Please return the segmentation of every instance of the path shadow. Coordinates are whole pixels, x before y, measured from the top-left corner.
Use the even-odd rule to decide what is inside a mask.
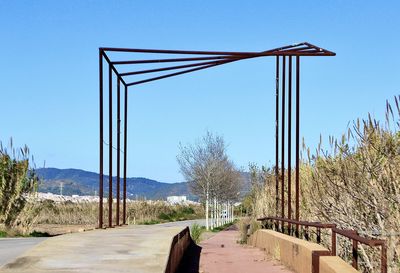
[[[191,242],[182,258],[181,262],[176,273],[198,273],[199,271],[200,256],[202,248],[195,243],[195,242],[191,240]]]

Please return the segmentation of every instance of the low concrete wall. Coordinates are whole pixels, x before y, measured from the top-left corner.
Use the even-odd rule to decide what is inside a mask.
[[[316,251],[327,251],[329,250],[320,245],[296,238],[271,230],[257,230],[249,239],[249,244],[256,247],[264,249],[276,259],[280,260],[286,266],[298,273],[312,273],[312,254]]]
[[[327,257],[320,257],[320,272],[318,273],[359,273],[359,271],[358,271],[352,267],[340,258],[336,256],[331,256]]]
[[[336,256],[330,256],[329,250],[318,244],[313,243],[284,234],[271,230],[262,229],[257,231],[249,238],[248,243],[253,246],[264,249],[267,253],[271,255],[276,259],[281,261],[284,265],[298,273],[324,273],[351,273],[358,272],[353,268],[338,257]]]
[[[188,247],[192,242],[192,237],[191,239],[189,228],[187,227],[173,237],[171,244],[170,251],[165,271],[165,273],[175,273],[177,270],[179,266],[183,256]]]

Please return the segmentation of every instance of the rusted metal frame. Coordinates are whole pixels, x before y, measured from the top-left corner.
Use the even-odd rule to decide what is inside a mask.
[[[331,231],[332,232],[331,237],[331,251],[333,256],[336,256],[337,250],[336,251],[337,247],[337,238],[336,233],[333,228]]]
[[[357,240],[354,240],[353,238],[352,243],[352,263],[353,269],[354,267],[357,271],[358,269],[358,244]]]
[[[202,57],[182,58],[176,58],[156,59],[137,60],[119,61],[112,61],[111,63],[114,65],[122,65],[139,64],[158,63],[179,62],[197,61],[206,60],[218,60],[225,59],[228,57],[224,56],[214,56],[210,57]]]
[[[104,47],[101,49],[106,52],[111,51],[116,52],[137,53],[145,53],[166,54],[170,54],[197,55],[224,55],[228,56],[237,55],[252,55],[258,52],[238,52],[216,51],[204,51],[182,50],[173,50],[151,49],[145,49],[123,48],[116,48]]]
[[[281,51],[283,52],[279,52],[272,54],[265,54],[261,56],[268,56],[273,55],[273,56],[277,55],[282,56],[336,56],[332,54],[324,52],[316,51],[315,52],[309,51],[311,52],[305,51]]]
[[[288,76],[288,139],[287,137],[288,145],[288,164],[287,168],[288,174],[288,182],[287,180],[288,186],[288,218],[291,219],[291,165],[291,147],[292,137],[291,133],[292,121],[292,71],[292,55],[287,58],[289,59]],[[290,223],[288,223],[288,226],[289,234],[291,234],[291,228],[292,228]]]
[[[293,224],[297,224],[296,223],[303,226],[308,226],[318,228],[335,228],[336,226],[335,224],[327,223],[314,222],[304,221],[299,221],[292,219],[277,217],[264,217],[256,219],[259,221],[271,220],[280,221],[289,222]]]
[[[122,77],[120,76],[118,71],[112,63],[110,59],[107,55],[106,52],[105,52],[101,50],[102,54],[103,58],[104,57],[108,64],[111,68],[119,80],[125,85],[126,85],[126,83]]]
[[[118,88],[120,88],[120,83],[124,84],[126,87],[126,83],[112,63],[110,59],[104,51],[100,47],[100,56],[104,58],[107,62],[109,67],[109,129],[109,189],[108,205],[109,211],[109,227],[112,227],[112,205],[113,201],[112,186],[112,150],[113,149],[112,142],[112,92],[112,76],[113,72],[116,75]],[[100,186],[99,194],[103,195],[104,187],[102,182]],[[117,226],[119,223],[119,204],[117,206]],[[103,157],[102,142],[100,153],[101,162]],[[103,118],[101,120],[101,135],[103,131]],[[121,180],[117,178],[117,195],[119,196],[118,185],[118,181]],[[118,147],[117,161],[120,154],[120,147]],[[124,187],[124,195],[126,199],[126,187]],[[99,215],[101,209],[101,215],[102,215],[102,204],[99,211]],[[101,89],[103,80],[102,75],[101,76]],[[119,124],[120,122],[120,118],[117,118]],[[119,203],[119,198],[117,197],[117,203]],[[126,183],[126,180],[124,176],[124,183]],[[125,214],[126,212],[126,202],[125,204]],[[101,219],[103,223],[103,217],[101,216]],[[118,133],[117,138],[121,135]],[[120,99],[118,99],[118,103],[120,103]],[[103,141],[103,136],[101,136],[102,141]],[[103,173],[102,169],[100,173]]]
[[[304,226],[303,230],[304,234],[304,239],[308,241],[310,240],[309,233],[309,226]]]
[[[317,230],[316,234],[317,238],[317,243],[321,243],[321,228],[318,227]]]
[[[305,48],[297,50],[297,52],[304,52],[313,53],[313,52],[317,53],[321,53],[321,52],[314,48]]]
[[[284,194],[285,178],[285,124],[285,99],[286,101],[285,95],[286,89],[285,91],[286,85],[286,58],[284,55],[282,58],[282,99],[281,104],[282,102],[281,117],[281,218],[284,219],[285,217],[285,204],[284,206],[285,198]],[[282,231],[284,234],[284,222],[282,219]]]
[[[175,76],[192,72],[204,69],[209,68],[220,65],[236,61],[241,59],[233,59],[226,61],[221,61],[217,63],[212,64],[199,67],[181,71],[156,77],[150,78],[143,80],[132,82],[127,84],[127,86],[131,86],[145,83],[153,81],[171,77]]]
[[[323,256],[332,256],[331,252],[324,250],[314,250],[316,251],[312,251],[312,273],[319,273],[320,257]]]
[[[342,230],[335,228],[331,229],[335,234],[339,234],[351,240],[352,240],[352,266],[356,269],[358,269],[358,243],[361,243],[367,245],[371,247],[376,247],[380,246],[381,248],[381,273],[387,273],[387,248],[385,240],[371,239],[365,238],[358,235],[357,231],[351,230]],[[336,251],[336,246],[335,248],[335,253]],[[335,240],[336,242],[336,237]],[[333,238],[332,241],[333,243]]]
[[[352,240],[356,240],[361,243],[367,245],[371,247],[380,246],[384,244],[385,244],[385,241],[384,240],[374,239],[370,239],[363,237],[362,237],[355,232],[356,231],[348,230],[343,230],[336,228],[334,228],[333,231]]]
[[[387,273],[387,248],[386,243],[385,243],[381,245],[381,273]]]
[[[127,211],[126,208],[127,188],[127,137],[127,123],[128,115],[127,117],[128,105],[128,88],[125,84],[124,87],[124,136],[124,158],[123,177],[124,175],[123,182],[123,223],[125,226],[127,217],[126,215]]]
[[[304,238],[308,241],[310,239],[309,232],[309,227],[313,227],[317,229],[316,234],[316,239],[317,243],[321,243],[321,229],[331,229],[332,233],[332,241],[334,232],[332,228],[336,228],[336,224],[329,224],[317,222],[299,221],[294,220],[292,219],[277,217],[262,217],[264,218],[259,218],[256,220],[261,221],[267,221],[271,220],[276,222],[274,223],[283,223],[285,222],[289,224],[294,224],[303,227],[303,234]]]
[[[297,52],[293,51],[295,52],[276,52],[258,53],[254,53],[253,55],[243,56],[239,58],[230,59],[232,58],[226,58],[226,60],[222,61],[216,61],[215,63],[208,65],[206,65],[195,68],[182,71],[164,75],[133,82],[128,83],[127,86],[131,86],[145,83],[162,79],[180,75],[196,71],[201,70],[228,63],[240,60],[259,57],[270,56],[313,56],[313,54],[307,53],[301,53]],[[326,56],[320,54],[317,56]]]
[[[304,42],[293,45],[291,45],[275,48],[261,52],[244,52],[210,51],[200,51],[178,50],[170,50],[148,49],[143,49],[121,48],[114,48],[106,47],[100,48],[104,51],[124,52],[137,53],[147,53],[170,54],[175,54],[198,55],[215,55],[238,56],[245,56],[243,55],[252,56],[256,55],[261,56],[267,56],[288,55],[294,53],[295,55],[303,53],[299,52],[296,52],[297,50],[304,49],[308,47],[316,48],[315,49],[322,54],[332,55],[336,54],[332,52],[315,46],[309,43]],[[309,53],[304,53],[307,57]],[[298,48],[302,46],[304,48]]]
[[[99,161],[100,159],[99,166],[99,217],[98,228],[103,228],[103,178],[104,176],[103,171],[104,173],[103,166],[103,143],[104,139],[103,134],[103,59],[102,55],[103,55],[101,50],[99,50]]]
[[[186,68],[214,64],[221,62],[222,61],[211,61],[209,62],[203,62],[190,64],[175,66],[167,67],[152,69],[137,71],[128,72],[120,73],[121,76],[130,76],[134,75],[150,73],[166,71],[171,70]]]
[[[176,54],[199,55],[225,55],[229,56],[236,55],[251,55],[258,54],[260,53],[254,52],[238,52],[216,51],[202,51],[180,50],[171,50],[149,49],[142,49],[124,48],[120,48],[102,47],[101,49],[104,51],[125,52],[138,53],[153,53],[172,54]],[[299,43],[297,44],[284,46],[264,51],[261,53],[272,52],[277,52],[285,49],[297,47],[303,45],[305,45],[305,43]]]
[[[112,205],[113,201],[112,186],[112,165],[113,167],[112,160],[113,147],[112,128],[112,94],[112,68],[110,64],[109,66],[109,72],[108,76],[109,80],[109,188],[108,205],[109,213],[108,211],[109,221],[108,226],[112,228]]]
[[[276,109],[275,118],[276,116],[275,125],[275,183],[276,205],[276,217],[278,216],[279,210],[279,71],[280,67],[279,62],[279,56],[276,56]],[[276,225],[275,229],[278,229],[278,226]]]
[[[300,203],[299,199],[300,195],[300,184],[299,186],[300,180],[299,176],[300,162],[300,107],[300,58],[298,55],[296,58],[296,128],[295,137],[296,141],[295,154],[296,167],[295,172],[295,206],[295,217],[296,221],[299,221],[300,217],[299,211]],[[299,226],[300,225],[296,224],[296,237],[299,237]]]
[[[280,52],[298,51],[312,48],[304,44],[299,44],[299,45],[295,47],[285,48],[287,49],[277,50]]]
[[[117,171],[116,192],[116,203],[117,201],[116,208],[116,225],[119,226],[120,224],[120,160],[121,148],[120,139],[121,129],[120,122],[121,124],[120,107],[121,109],[120,102],[121,97],[120,94],[120,81],[121,80],[117,79]]]
[[[316,49],[317,50],[321,52],[322,51],[326,53],[327,54],[329,54],[329,56],[334,56],[337,54],[333,52],[323,48],[319,47],[316,46],[307,42],[304,42],[303,44]]]
[[[188,73],[209,68],[236,61],[240,60],[253,58],[260,57],[262,53],[257,53],[259,54],[255,54],[246,56],[228,56],[222,61],[216,61],[216,62],[209,65],[206,65],[195,68],[173,73],[147,79],[133,82],[127,84],[127,86],[129,86],[136,85],[153,81],[171,77]],[[269,55],[272,56],[278,56],[276,55]]]

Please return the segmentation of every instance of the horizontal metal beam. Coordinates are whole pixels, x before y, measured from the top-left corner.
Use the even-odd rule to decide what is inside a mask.
[[[214,56],[210,57],[203,57],[183,58],[175,58],[157,59],[137,60],[120,61],[116,61],[110,62],[114,65],[120,65],[139,64],[156,63],[175,62],[183,62],[192,61],[211,60],[218,60],[227,58],[227,56]]]
[[[316,46],[306,42],[275,48],[261,52],[237,52],[215,51],[199,51],[177,50],[140,49],[102,47],[100,50],[108,63],[121,81],[125,86],[131,86],[158,80],[197,71],[208,68],[235,61],[240,60],[258,57],[275,56],[335,56],[335,53]],[[106,51],[121,52],[146,53],[177,54],[220,55],[221,56],[194,57],[186,58],[174,58],[147,60],[111,61],[107,55]],[[158,63],[167,62],[196,61],[198,60],[212,60],[214,61],[176,66],[158,68],[120,73],[118,71],[114,65],[131,64]],[[133,82],[127,83],[124,81],[123,76],[127,76],[141,74],[186,68],[190,67],[196,67],[194,68],[160,76]]]

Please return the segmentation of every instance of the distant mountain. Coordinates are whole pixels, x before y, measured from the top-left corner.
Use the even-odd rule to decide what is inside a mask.
[[[67,195],[98,195],[99,179],[99,174],[82,170],[76,169],[39,168],[37,172],[42,181],[39,186],[39,192],[49,192],[59,194],[62,190],[62,194]],[[165,183],[141,177],[136,177],[132,178],[127,178],[127,196],[132,199],[139,198],[154,199],[166,199],[167,196],[176,195],[186,195],[190,200],[195,200],[198,198],[191,193],[187,182],[175,183]],[[108,192],[108,176],[104,175],[104,195],[107,196]],[[114,197],[116,191],[115,187],[116,177],[113,177],[113,187]],[[121,190],[123,180],[121,178]]]
[[[36,170],[41,180],[39,187],[39,192],[60,194],[62,190],[63,195],[98,195],[99,179],[99,174],[97,173],[76,169],[41,168]],[[176,195],[185,195],[191,200],[197,200],[198,198],[190,192],[189,186],[187,182],[173,183],[166,183],[140,177],[135,177],[133,178],[127,178],[127,194],[128,198],[134,199],[138,198],[155,200],[160,199],[165,199],[169,196]],[[241,172],[244,181],[241,196],[250,190],[249,174],[245,172]],[[108,196],[108,176],[104,174],[104,196]],[[113,189],[114,197],[116,192],[116,177],[113,177]],[[123,181],[121,178],[121,191]]]

